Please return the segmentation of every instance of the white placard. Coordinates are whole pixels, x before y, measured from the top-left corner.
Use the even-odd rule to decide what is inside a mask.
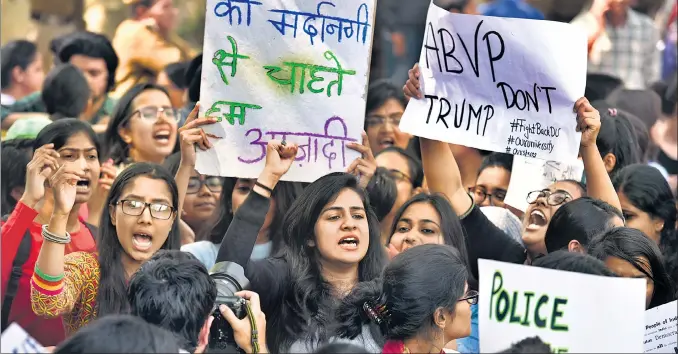
[[[508,205],[525,212],[529,204],[526,199],[529,192],[544,189],[555,182],[563,180],[572,180],[581,181],[584,170],[583,161],[576,159],[568,163],[527,158],[522,156],[514,156],[509,186],[504,201]]]
[[[23,328],[15,323],[12,323],[2,334],[0,342],[1,353],[47,353],[44,347],[38,343],[35,339],[28,335]]]
[[[310,182],[332,171],[344,171],[358,154],[346,148],[348,142],[359,141],[364,125],[365,101],[371,52],[376,0],[233,0],[227,1],[207,0],[204,52],[201,81],[201,113],[221,119],[220,123],[205,130],[223,139],[213,140],[215,148],[198,153],[196,169],[202,174],[250,178],[258,177],[265,163],[266,143],[272,139],[298,143],[300,147],[296,162],[285,176],[285,180]]]
[[[568,161],[576,158],[581,135],[575,131],[577,117],[573,111],[574,102],[584,95],[587,63],[587,41],[584,32],[569,24],[545,21],[491,17],[450,13],[432,4],[429,9],[424,42],[420,58],[422,99],[411,99],[400,123],[400,130],[419,136],[476,148],[548,160]]]
[[[644,353],[669,353],[674,354],[678,353],[678,300],[667,304],[650,309],[646,311]]]
[[[479,263],[479,319],[480,349],[482,353],[495,353],[509,348],[512,344],[529,337],[537,336],[550,345],[553,353],[640,353],[643,349],[646,279],[606,277],[506,263],[481,259]]]

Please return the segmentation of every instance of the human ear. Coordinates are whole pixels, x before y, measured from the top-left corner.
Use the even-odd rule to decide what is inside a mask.
[[[111,220],[111,224],[114,226],[116,226],[116,213],[115,206],[111,205],[109,207],[109,215]]]
[[[616,156],[611,153],[607,153],[604,157],[603,155],[603,161],[607,172],[609,173],[615,168],[616,164]]]

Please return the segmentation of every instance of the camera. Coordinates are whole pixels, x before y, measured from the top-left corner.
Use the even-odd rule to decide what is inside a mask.
[[[249,281],[245,276],[243,267],[236,263],[232,262],[219,262],[210,271],[211,278],[215,281],[217,289],[217,296],[213,312],[214,320],[210,328],[210,334],[208,347],[210,352],[215,353],[242,353],[235,342],[233,330],[228,322],[221,314],[218,306],[225,305],[230,308],[237,318],[244,319],[247,315],[246,304],[246,300],[233,294],[240,291],[249,289]]]

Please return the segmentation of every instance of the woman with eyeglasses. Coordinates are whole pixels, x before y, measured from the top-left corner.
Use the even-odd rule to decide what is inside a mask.
[[[474,199],[476,205],[481,207],[494,206],[508,209],[518,217],[522,217],[522,212],[505,204],[504,202],[508,189],[512,170],[513,156],[508,154],[494,152],[484,158],[478,170],[478,175],[475,186],[469,189]]]
[[[401,118],[405,111],[407,101],[400,88],[396,86],[388,80],[377,80],[368,87],[368,92],[366,102],[366,115],[364,128],[369,139],[369,143],[375,155],[389,147],[396,146],[402,148],[407,148],[411,135],[401,132],[398,126]]]
[[[218,207],[210,218],[203,224],[206,224],[201,232],[196,232],[196,242],[183,246],[181,250],[192,254],[205,265],[207,269],[211,269],[215,263],[219,249],[236,212],[243,204],[254,188],[257,180],[240,178],[225,178],[219,199]],[[301,193],[306,183],[294,182],[279,182],[271,195],[271,201],[264,222],[258,231],[256,242],[250,254],[250,260],[261,260],[277,253],[283,245],[281,234],[283,227],[282,219],[291,205]]]
[[[213,215],[219,205],[220,195],[224,186],[225,178],[217,176],[202,175],[197,171],[193,171],[190,177],[184,204],[180,216],[181,220],[179,226],[182,237],[182,246],[194,243],[197,236],[206,233],[213,225]],[[176,153],[169,156],[165,161],[164,165],[173,176],[178,171],[181,161],[181,157],[180,153]]]
[[[54,196],[54,208],[48,223],[42,226],[42,235],[44,239],[31,280],[31,302],[33,311],[36,315],[48,318],[63,317],[67,335],[76,331],[95,318],[128,312],[127,285],[129,277],[159,249],[179,249],[180,243],[177,213],[181,209],[191,173],[195,167],[196,154],[195,147],[205,150],[212,146],[200,126],[217,122],[212,118],[198,118],[195,108],[181,132],[182,163],[175,177],[161,166],[149,163],[137,163],[122,171],[112,185],[106,202],[107,208],[101,219],[96,253],[76,252],[64,256],[64,250],[71,241],[71,236],[67,229],[68,216],[73,208],[80,182],[84,177],[82,165],[75,163],[64,163],[50,178]]]
[[[104,137],[104,145],[107,149],[107,157],[113,160],[113,163],[121,168],[136,162],[149,162],[160,164],[174,151],[177,141],[177,124],[179,116],[172,106],[168,92],[161,86],[146,83],[134,86],[121,97],[113,113]]]
[[[459,251],[459,255],[469,271],[468,282],[471,290],[478,290],[478,285],[470,271],[470,267],[466,245],[466,235],[459,219],[445,197],[440,194],[429,194],[421,193],[412,197],[396,211],[393,223],[390,230],[390,234],[387,240],[389,257],[394,257],[400,253],[420,245],[433,244],[452,246]],[[462,353],[475,353],[479,352],[477,317],[477,306],[475,305],[471,307],[472,313],[472,323],[471,332],[468,337],[460,338],[453,344]]]
[[[396,256],[386,267],[378,280],[358,284],[354,290],[342,300],[336,315],[338,324],[336,331],[339,338],[353,339],[361,334],[363,326],[367,324],[377,328],[386,342],[381,353],[442,353],[451,351],[444,348],[446,344],[456,339],[468,336],[471,332],[471,305],[477,304],[478,292],[469,289],[467,267],[462,255],[454,247],[443,245],[422,245]]]
[[[427,183],[430,191],[445,194],[460,219],[468,236],[467,243],[472,274],[477,277],[477,259],[482,258],[517,263],[522,263],[542,254],[546,254],[545,235],[550,218],[562,204],[585,195],[587,191],[590,197],[604,201],[621,210],[621,206],[595,141],[600,129],[600,113],[583,97],[575,102],[574,111],[577,115],[575,131],[582,133],[580,145],[580,154],[582,158],[588,183],[586,192],[579,182],[571,181],[559,181],[543,190],[531,192],[528,196],[529,206],[524,216],[522,238],[527,251],[489,221],[476,205],[474,200],[463,185],[459,168],[449,145],[443,142],[420,138],[423,164]],[[409,78],[405,86],[406,93],[418,93],[419,81],[419,69],[410,70]]]

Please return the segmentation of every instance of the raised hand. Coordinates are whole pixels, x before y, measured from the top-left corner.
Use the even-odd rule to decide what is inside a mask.
[[[419,99],[423,97],[420,90],[420,80],[419,82],[420,72],[418,64],[417,62],[413,67],[413,68],[408,71],[408,79],[404,87],[403,86],[403,91],[405,95],[408,99],[413,97]]]
[[[214,147],[208,138],[221,139],[221,138],[212,134],[205,133],[201,126],[217,123],[217,119],[212,117],[206,117],[198,118],[198,114],[200,105],[197,103],[189,115],[184,125],[180,128],[178,130],[180,138],[181,164],[186,166],[195,167],[196,161],[196,154],[195,147],[197,147],[204,151]]]
[[[350,173],[360,177],[360,185],[364,188],[366,188],[374,174],[377,168],[376,160],[369,144],[369,140],[366,133],[362,131],[362,144],[352,143],[347,144],[348,148],[359,152],[362,156],[355,159],[347,169],[347,173]]]
[[[274,140],[270,140],[267,145],[266,158],[264,170],[278,178],[282,177],[288,171],[295,160],[298,150],[298,145],[294,143],[288,143],[284,145],[280,141]]]
[[[25,204],[33,208],[37,203],[43,199],[45,192],[45,181],[57,170],[59,165],[58,161],[59,155],[53,148],[54,144],[47,144],[35,150],[32,160],[28,163],[27,168],[25,189],[21,201]]]
[[[70,214],[74,206],[77,192],[77,182],[82,178],[86,178],[87,174],[83,169],[75,164],[68,163],[60,166],[54,174],[50,178],[49,182],[54,194],[55,201],[53,214],[66,215]]]
[[[590,103],[587,98],[583,97],[576,101],[574,108],[574,112],[577,113],[577,124],[576,131],[582,133],[580,147],[584,148],[587,147],[594,146],[600,129],[601,123],[599,111],[594,108]]]
[[[116,177],[118,172],[111,159],[110,159],[101,165],[101,175],[98,180],[96,187],[91,197],[87,203],[89,210],[89,216],[87,222],[92,225],[99,226],[101,214],[107,209],[105,204],[112,185]]]

